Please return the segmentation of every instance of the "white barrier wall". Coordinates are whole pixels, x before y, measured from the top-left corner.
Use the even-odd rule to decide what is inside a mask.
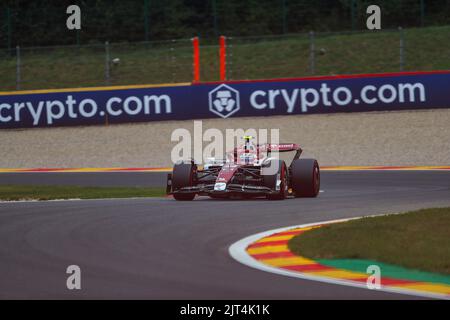
[[[321,165],[450,165],[450,109],[439,110],[379,112],[343,114],[260,117],[256,118],[212,119],[203,121],[203,130],[213,127],[223,130],[227,128],[280,128],[280,141],[299,143],[304,150],[304,155],[317,158]],[[166,121],[149,123],[100,126],[5,130],[1,132],[0,155],[0,168],[30,168],[43,167],[47,168],[78,167],[164,167],[171,166],[170,151],[175,144],[170,141],[172,131],[178,128],[193,129],[193,121]]]

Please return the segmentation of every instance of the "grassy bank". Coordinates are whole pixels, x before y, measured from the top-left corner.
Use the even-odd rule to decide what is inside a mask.
[[[109,77],[106,81],[106,49],[104,44],[95,44],[83,46],[63,47],[22,48],[20,58],[21,80],[20,89],[40,89],[93,86],[139,84],[184,82],[192,80],[192,49],[190,39],[183,40],[149,43],[129,43],[111,44],[108,49],[110,58]],[[376,32],[340,33],[316,33],[314,40],[315,50],[314,75],[378,72],[391,72],[400,70],[400,34],[399,30],[383,31]],[[241,38],[227,38],[227,79],[257,79],[283,77],[295,77],[311,75],[310,54],[311,42],[308,34],[292,34],[294,35]],[[450,35],[450,26],[442,27],[416,28],[403,30],[404,48],[404,57],[403,70],[427,70],[450,69],[450,43],[448,39]],[[217,41],[201,39],[201,81],[219,81],[218,49]],[[17,62],[15,49],[11,51],[0,50],[0,91],[16,89],[16,66]],[[119,63],[112,63],[115,58],[121,59]]]
[[[126,187],[92,187],[70,186],[41,186],[19,185],[0,185],[0,200],[6,201],[23,200],[43,200],[66,199],[86,199],[109,198],[120,198],[143,197],[161,197],[165,195],[165,188],[148,188]]]
[[[366,218],[334,224],[309,231],[293,238],[289,243],[289,248],[294,252],[300,255],[317,260],[324,259],[363,259],[377,261],[413,269],[444,274],[450,274],[450,208],[440,208],[438,209],[428,209],[394,215]]]

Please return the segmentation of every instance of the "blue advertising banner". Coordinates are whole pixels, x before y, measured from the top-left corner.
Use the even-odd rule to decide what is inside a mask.
[[[169,86],[139,86],[19,92],[0,93],[0,129],[106,124],[174,120],[267,116],[278,115],[294,115],[327,113],[450,108],[450,72],[440,71],[438,72],[424,72],[369,75],[320,77],[215,83],[186,84]]]

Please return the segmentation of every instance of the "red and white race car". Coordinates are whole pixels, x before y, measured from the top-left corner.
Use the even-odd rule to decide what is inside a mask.
[[[281,200],[291,195],[297,197],[317,197],[320,187],[320,169],[316,159],[299,159],[303,150],[296,144],[271,144],[255,145],[251,143],[252,137],[246,136],[244,145],[236,148],[231,152],[227,154],[227,159],[223,160],[210,159],[201,169],[192,161],[178,163],[174,165],[172,174],[168,174],[167,183],[167,193],[172,195],[177,200],[193,200],[196,195],[207,195],[214,198],[241,197],[259,197],[264,196],[272,200]],[[271,157],[271,152],[295,152],[294,158],[288,167],[284,161],[277,158]]]

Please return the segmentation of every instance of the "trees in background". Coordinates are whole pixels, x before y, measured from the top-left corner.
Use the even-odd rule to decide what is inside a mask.
[[[198,35],[204,38],[212,38],[219,34],[240,36],[318,31],[361,30],[365,25],[365,8],[374,1],[368,0],[179,0],[61,0],[57,1],[45,0],[34,1],[22,0],[2,0],[0,4],[0,47],[20,45],[25,46],[52,45],[114,41],[136,41],[187,38]],[[382,7],[382,28],[412,27],[450,23],[450,0],[379,0],[375,2]],[[66,7],[71,4],[78,4],[82,11],[82,31],[70,31],[66,29]]]

